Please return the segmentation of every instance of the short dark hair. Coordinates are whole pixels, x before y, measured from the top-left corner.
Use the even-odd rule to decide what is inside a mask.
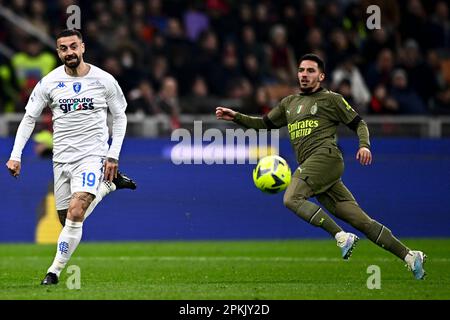
[[[82,39],[82,35],[78,30],[74,29],[66,29],[64,30],[63,30],[57,35],[56,40],[63,37],[77,36],[81,41]]]
[[[302,56],[299,61],[299,65],[302,61],[306,60],[310,60],[313,61],[317,63],[318,67],[321,72],[325,72],[325,63],[318,55],[310,53]]]

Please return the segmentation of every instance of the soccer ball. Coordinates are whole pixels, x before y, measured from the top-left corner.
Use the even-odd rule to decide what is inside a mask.
[[[291,171],[289,166],[285,160],[281,157],[277,155],[270,155],[260,159],[257,165],[253,171],[253,179],[256,187],[264,192],[274,194],[282,191],[286,189],[289,184],[291,180]]]

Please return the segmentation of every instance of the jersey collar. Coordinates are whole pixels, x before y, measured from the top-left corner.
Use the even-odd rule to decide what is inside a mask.
[[[306,93],[300,92],[299,94],[303,96],[307,96],[323,91],[324,89],[323,87],[319,87],[316,91]]]

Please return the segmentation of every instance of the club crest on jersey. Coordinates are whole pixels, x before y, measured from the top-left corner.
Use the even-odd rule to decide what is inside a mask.
[[[79,93],[81,89],[81,84],[80,82],[77,82],[73,83],[73,89],[75,93]]]
[[[318,106],[317,108],[317,103],[316,103],[311,107],[311,111],[310,111],[312,115],[315,115],[317,112]]]

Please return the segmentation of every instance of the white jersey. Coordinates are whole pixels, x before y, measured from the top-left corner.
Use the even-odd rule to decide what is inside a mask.
[[[118,159],[126,128],[126,120],[125,111],[127,104],[121,89],[114,77],[96,66],[90,65],[90,71],[83,77],[75,77],[67,74],[63,66],[56,68],[42,79],[33,90],[26,107],[26,114],[20,126],[26,126],[30,118],[34,120],[39,117],[44,108],[48,105],[52,109],[53,118],[53,162],[68,163],[76,161],[88,156],[105,156]],[[20,161],[22,150],[29,136],[23,142],[21,136],[28,134],[20,134],[21,128],[19,127],[11,159]],[[113,117],[113,139],[110,149],[108,143],[109,136],[107,124],[107,113],[108,107]]]

